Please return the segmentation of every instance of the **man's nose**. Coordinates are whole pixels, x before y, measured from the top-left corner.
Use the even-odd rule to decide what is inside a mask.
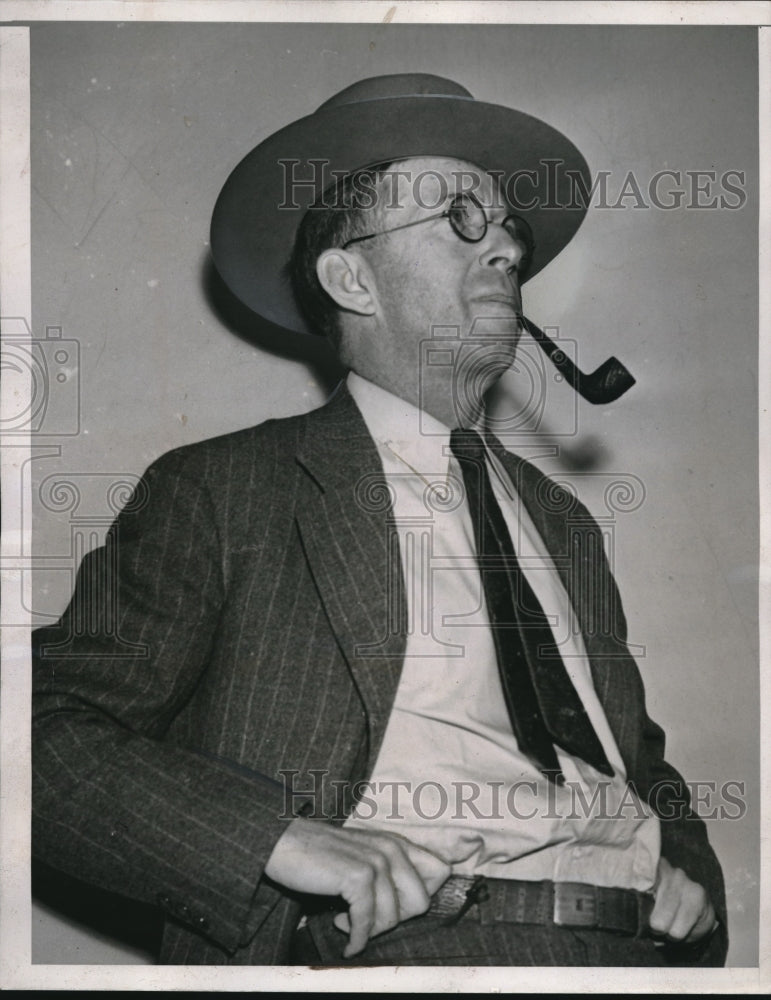
[[[514,239],[501,223],[489,222],[487,232],[484,237],[480,260],[483,265],[497,267],[500,271],[511,272],[516,269],[524,254],[522,245]]]

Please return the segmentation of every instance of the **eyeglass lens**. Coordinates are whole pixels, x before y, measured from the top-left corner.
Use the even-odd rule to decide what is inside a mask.
[[[464,195],[459,195],[453,200],[448,211],[450,223],[458,235],[465,239],[473,241],[481,240],[485,234],[487,227],[487,220],[484,212],[479,203]]]
[[[488,222],[483,208],[476,199],[466,194],[461,194],[454,199],[448,211],[449,221],[456,234],[467,241],[478,242],[483,238],[487,230]],[[522,245],[525,259],[529,259],[532,255],[534,244],[531,229],[525,221],[514,215],[509,215],[503,220],[503,225],[512,238]]]

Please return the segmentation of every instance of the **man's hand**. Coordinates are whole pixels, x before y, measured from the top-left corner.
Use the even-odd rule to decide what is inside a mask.
[[[401,837],[384,833],[345,829],[320,822],[298,818],[293,821],[277,842],[264,870],[266,875],[276,882],[290,889],[314,894],[342,896],[349,905],[347,920],[343,914],[334,920],[341,930],[350,929],[350,938],[343,954],[346,959],[362,951],[370,938],[428,910],[431,897],[451,873],[450,866],[436,856]]]
[[[690,879],[681,869],[672,867],[662,856],[659,862],[654,890],[655,904],[649,921],[651,931],[674,944],[693,944],[715,929],[717,921],[715,911],[703,887]]]

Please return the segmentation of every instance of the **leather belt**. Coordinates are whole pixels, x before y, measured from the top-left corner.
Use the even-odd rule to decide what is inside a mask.
[[[648,933],[648,923],[654,900],[652,894],[617,888],[601,887],[583,883],[543,881],[539,882],[453,875],[447,880],[433,897],[426,915],[441,918],[444,925],[452,925],[467,916],[482,923],[509,922],[521,924],[555,925],[574,928],[593,929],[640,937]]]

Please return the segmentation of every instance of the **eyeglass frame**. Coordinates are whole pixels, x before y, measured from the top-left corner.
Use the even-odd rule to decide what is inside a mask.
[[[341,249],[345,250],[352,244],[362,242],[372,238],[412,227],[442,218],[450,218],[450,226],[455,235],[466,243],[477,243],[484,239],[491,224],[496,224],[491,222],[488,218],[481,203],[472,192],[461,192],[454,197],[449,207],[442,212],[385,230],[352,238],[344,243]],[[451,213],[456,202],[462,198],[469,198],[480,211],[484,222],[484,228],[478,238],[462,234],[451,221]],[[508,213],[500,223],[504,229],[509,219],[514,219],[523,224],[532,236],[532,231],[527,222],[515,213]],[[526,245],[527,252],[522,256],[530,261],[536,248],[535,240],[523,241]]]

